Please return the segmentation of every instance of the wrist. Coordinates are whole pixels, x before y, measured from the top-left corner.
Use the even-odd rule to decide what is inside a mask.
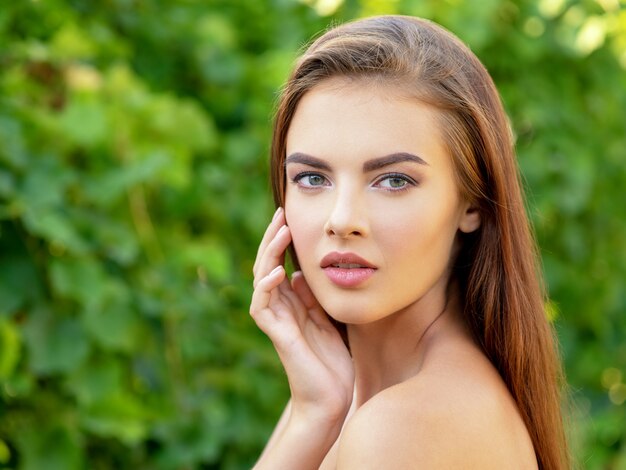
[[[327,454],[339,436],[344,421],[339,421],[323,414],[297,411],[292,408],[286,425],[272,447],[263,454],[255,466],[255,470],[273,469],[278,468],[318,469]]]
[[[322,435],[332,435],[340,432],[348,412],[349,407],[345,408],[321,408],[306,406],[299,406],[294,403],[289,416],[289,423],[294,429],[305,430],[308,432],[316,432]]]

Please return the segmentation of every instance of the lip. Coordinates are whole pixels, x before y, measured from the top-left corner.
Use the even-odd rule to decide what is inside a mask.
[[[342,253],[334,252],[325,256],[320,263],[320,266],[331,282],[340,287],[349,288],[356,287],[363,283],[371,277],[377,269],[373,264],[353,253]],[[335,267],[334,264],[352,264],[357,265],[360,267],[348,268]]]
[[[331,252],[322,259],[320,263],[320,267],[325,268],[331,267],[334,264],[358,264],[362,268],[367,268],[376,269],[376,266],[364,259],[357,255],[353,253],[349,253]]]

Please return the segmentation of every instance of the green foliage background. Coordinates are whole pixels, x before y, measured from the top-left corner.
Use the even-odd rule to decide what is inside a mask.
[[[626,9],[624,0],[484,0],[305,0],[19,0],[0,4],[0,468],[41,469],[142,469],[249,468],[259,453],[288,395],[285,379],[272,347],[247,316],[255,249],[272,211],[267,177],[271,111],[277,92],[300,46],[331,23],[379,13],[415,14],[438,21],[466,41],[489,68],[502,94],[516,132],[520,161],[529,192],[529,210],[537,230],[552,301],[550,311],[560,337],[573,402],[570,426],[573,450],[585,469],[626,469],[626,69]]]

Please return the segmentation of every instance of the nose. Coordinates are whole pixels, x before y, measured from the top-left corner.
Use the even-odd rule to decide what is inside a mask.
[[[338,191],[335,198],[329,215],[324,228],[327,235],[342,238],[347,238],[355,236],[364,237],[368,235],[369,231],[366,214],[366,206],[363,195],[353,190],[347,189],[343,191]]]

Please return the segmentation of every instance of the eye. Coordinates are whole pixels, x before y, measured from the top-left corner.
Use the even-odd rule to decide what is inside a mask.
[[[327,185],[328,181],[323,175],[317,173],[305,172],[297,175],[293,178],[293,182],[305,188],[313,188],[325,186]]]
[[[397,191],[407,189],[411,186],[417,185],[417,183],[411,178],[405,175],[399,174],[388,174],[379,179],[375,185],[379,187],[389,191]]]

